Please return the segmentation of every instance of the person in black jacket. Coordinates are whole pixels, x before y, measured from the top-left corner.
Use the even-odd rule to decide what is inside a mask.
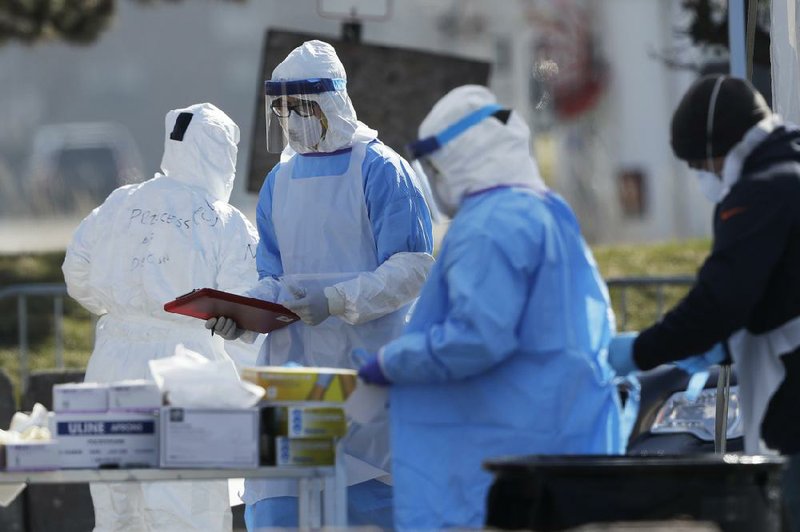
[[[696,170],[702,191],[715,205],[713,224],[713,247],[688,295],[658,322],[636,335],[618,336],[609,348],[609,362],[621,373],[652,368],[670,361],[688,369],[719,362],[729,356],[736,364],[740,400],[745,428],[745,451],[751,455],[777,451],[790,457],[785,479],[785,497],[788,509],[800,514],[800,268],[800,130],[772,114],[763,97],[748,81],[722,75],[700,77],[688,90],[673,115],[670,140],[675,155]],[[793,530],[800,530],[800,521],[795,520]]]

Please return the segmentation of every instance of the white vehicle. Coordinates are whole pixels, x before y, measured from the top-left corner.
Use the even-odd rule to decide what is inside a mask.
[[[27,177],[24,182],[24,190],[30,206],[35,213],[85,214],[98,205],[117,187],[142,180],[142,164],[138,148],[128,130],[122,125],[111,123],[69,123],[42,126],[34,138]]]

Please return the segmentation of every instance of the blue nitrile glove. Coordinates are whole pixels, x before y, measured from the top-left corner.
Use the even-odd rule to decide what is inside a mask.
[[[633,361],[633,345],[634,341],[638,335],[638,332],[626,332],[618,334],[612,338],[608,348],[608,364],[615,370],[617,374],[623,376],[640,371]]]
[[[323,289],[313,289],[306,291],[295,289],[290,289],[292,293],[297,299],[283,301],[282,305],[298,315],[305,324],[313,326],[318,324],[330,317],[330,313],[328,299],[325,295]]]
[[[674,362],[675,365],[690,375],[707,370],[711,366],[718,364],[725,360],[727,357],[724,347],[722,343],[717,343],[708,351],[702,354],[693,356],[680,360]]]
[[[352,351],[351,357],[360,367],[358,371],[358,375],[365,383],[388,387],[391,383],[384,374],[380,366],[377,355],[374,355],[361,348],[358,348]]]

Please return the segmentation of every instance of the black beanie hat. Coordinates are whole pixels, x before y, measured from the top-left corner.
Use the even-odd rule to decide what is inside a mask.
[[[748,81],[738,78],[715,74],[701,77],[689,88],[673,114],[671,128],[671,143],[673,151],[678,158],[686,161],[703,160],[707,158],[707,139],[708,115],[713,91],[718,80],[723,77],[715,102],[711,133],[711,157],[719,157],[727,155],[731,148],[741,140],[749,129],[772,113],[763,97]]]

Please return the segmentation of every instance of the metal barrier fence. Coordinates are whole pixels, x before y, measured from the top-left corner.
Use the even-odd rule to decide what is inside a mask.
[[[606,280],[612,301],[618,303],[615,307],[617,311],[617,322],[618,330],[626,331],[630,316],[628,306],[629,300],[628,295],[633,289],[655,291],[656,302],[656,310],[655,319],[660,318],[666,312],[665,289],[672,287],[684,288],[688,289],[695,281],[695,276],[668,276],[648,277],[643,276],[639,277],[624,277],[610,278]]]
[[[67,294],[66,285],[58,283],[39,283],[35,284],[22,284],[12,285],[0,289],[0,301],[9,298],[17,298],[17,312],[19,359],[19,376],[23,394],[27,390],[29,371],[29,345],[28,298],[41,296],[53,298],[54,331],[55,339],[55,366],[60,369],[64,369],[64,337],[63,332],[64,298]]]
[[[17,310],[19,361],[19,376],[23,394],[27,389],[29,373],[29,341],[28,298],[33,297],[53,297],[53,306],[55,346],[54,351],[56,368],[64,369],[64,336],[63,329],[64,307],[64,298],[67,294],[66,285],[58,283],[42,283],[38,284],[17,284],[0,289],[0,301],[9,298],[17,298]],[[662,316],[665,310],[665,289],[672,287],[689,287],[695,281],[693,276],[664,276],[660,277],[620,277],[610,278],[606,281],[616,310],[619,331],[626,330],[629,320],[629,293],[634,290],[655,290],[656,304],[656,318]]]

